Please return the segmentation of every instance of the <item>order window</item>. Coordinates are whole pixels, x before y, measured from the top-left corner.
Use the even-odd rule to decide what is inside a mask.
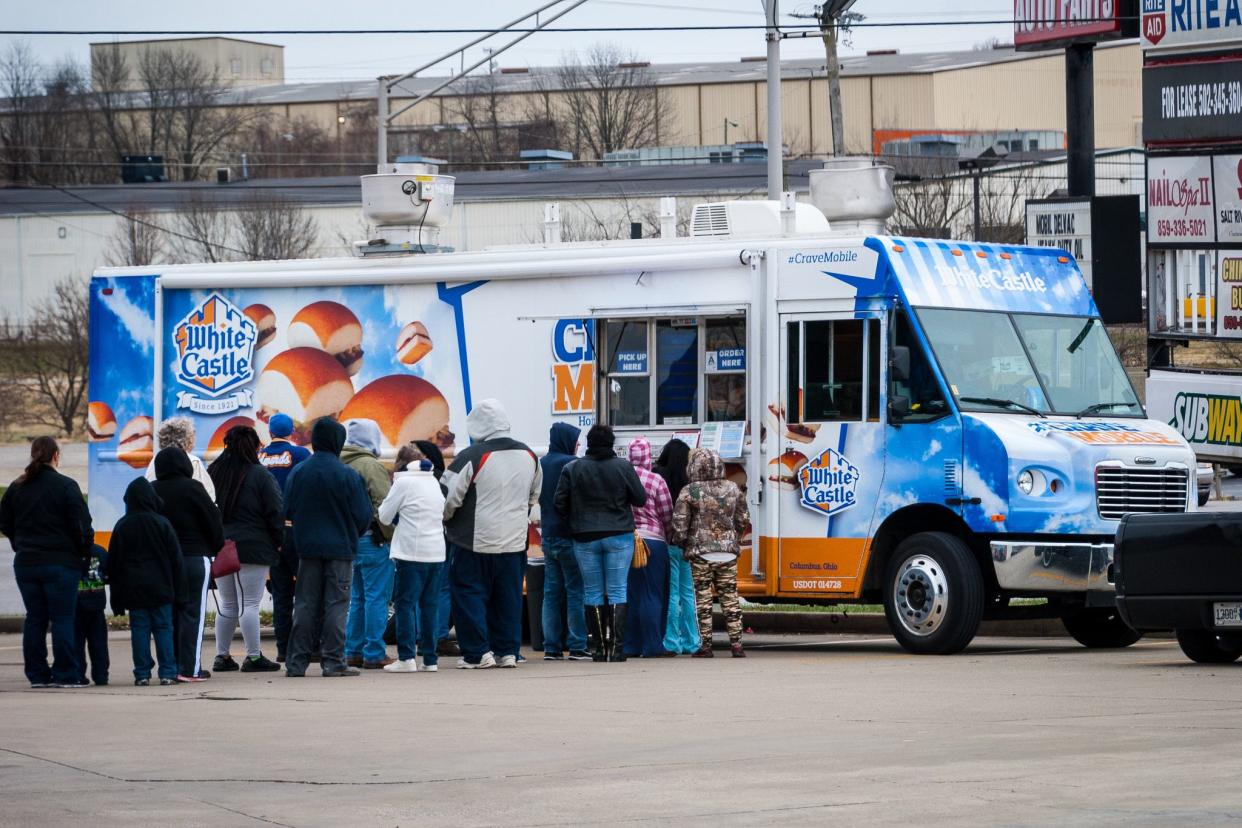
[[[878,392],[880,369],[879,320],[841,319],[837,320],[812,320],[788,323],[786,332],[788,364],[786,414],[788,422],[821,422],[879,420]]]
[[[672,427],[700,424],[704,422],[746,420],[746,318],[738,317],[694,317],[603,320],[600,324],[604,375],[603,414],[610,425]]]

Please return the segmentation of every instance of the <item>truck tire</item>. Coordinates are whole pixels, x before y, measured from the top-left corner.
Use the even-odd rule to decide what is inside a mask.
[[[963,541],[949,533],[925,532],[913,535],[899,544],[887,565],[884,586],[884,606],[889,628],[900,645],[907,651],[917,654],[947,655],[959,652],[969,644],[978,630],[984,608],[985,592],[983,580],[977,560]]]
[[[1210,498],[1210,490],[1199,492],[1197,496],[1198,506],[1201,508],[1205,508]]]
[[[1062,616],[1062,622],[1069,634],[1082,645],[1089,648],[1122,648],[1130,646],[1142,638],[1142,634],[1127,625],[1115,608],[1087,608]]]
[[[1176,631],[1177,642],[1185,655],[1194,662],[1206,664],[1223,664],[1232,663],[1242,657],[1242,640],[1232,639],[1227,641],[1210,630],[1200,629],[1185,629]]]

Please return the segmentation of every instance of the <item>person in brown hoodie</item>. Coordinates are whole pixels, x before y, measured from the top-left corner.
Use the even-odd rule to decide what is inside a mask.
[[[740,550],[739,542],[750,522],[746,500],[738,486],[725,478],[724,463],[716,451],[697,448],[691,455],[688,468],[689,481],[678,497],[674,508],[671,531],[671,542],[682,547],[684,558],[690,562],[695,589],[696,603],[702,646],[692,657],[712,658],[712,605],[714,588],[726,620],[733,658],[746,657],[742,645],[742,616],[737,587],[737,560]]]

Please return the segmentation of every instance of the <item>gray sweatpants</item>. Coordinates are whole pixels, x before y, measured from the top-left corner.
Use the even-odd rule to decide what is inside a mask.
[[[216,655],[228,655],[239,618],[247,657],[257,658],[261,654],[260,633],[260,605],[269,568],[264,565],[242,564],[240,571],[216,581],[219,604],[216,620]]]

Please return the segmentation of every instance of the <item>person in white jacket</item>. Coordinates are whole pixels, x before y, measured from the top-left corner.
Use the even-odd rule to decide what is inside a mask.
[[[213,502],[216,496],[214,484],[203,463],[194,453],[196,438],[196,430],[192,420],[184,416],[177,416],[161,421],[157,434],[158,449],[174,446],[181,448],[188,455],[193,470],[192,479],[203,485]],[[156,481],[154,457],[146,469],[145,476],[148,481]]]
[[[444,496],[432,470],[432,465],[413,444],[406,444],[398,452],[392,488],[379,507],[378,517],[383,524],[396,527],[390,546],[390,556],[396,565],[394,599],[398,660],[384,667],[387,672],[414,672],[418,670],[415,643],[417,639],[423,658],[422,671],[433,672],[438,671],[437,640],[439,597],[445,572],[446,548],[443,526]],[[415,606],[422,620],[416,629]]]

